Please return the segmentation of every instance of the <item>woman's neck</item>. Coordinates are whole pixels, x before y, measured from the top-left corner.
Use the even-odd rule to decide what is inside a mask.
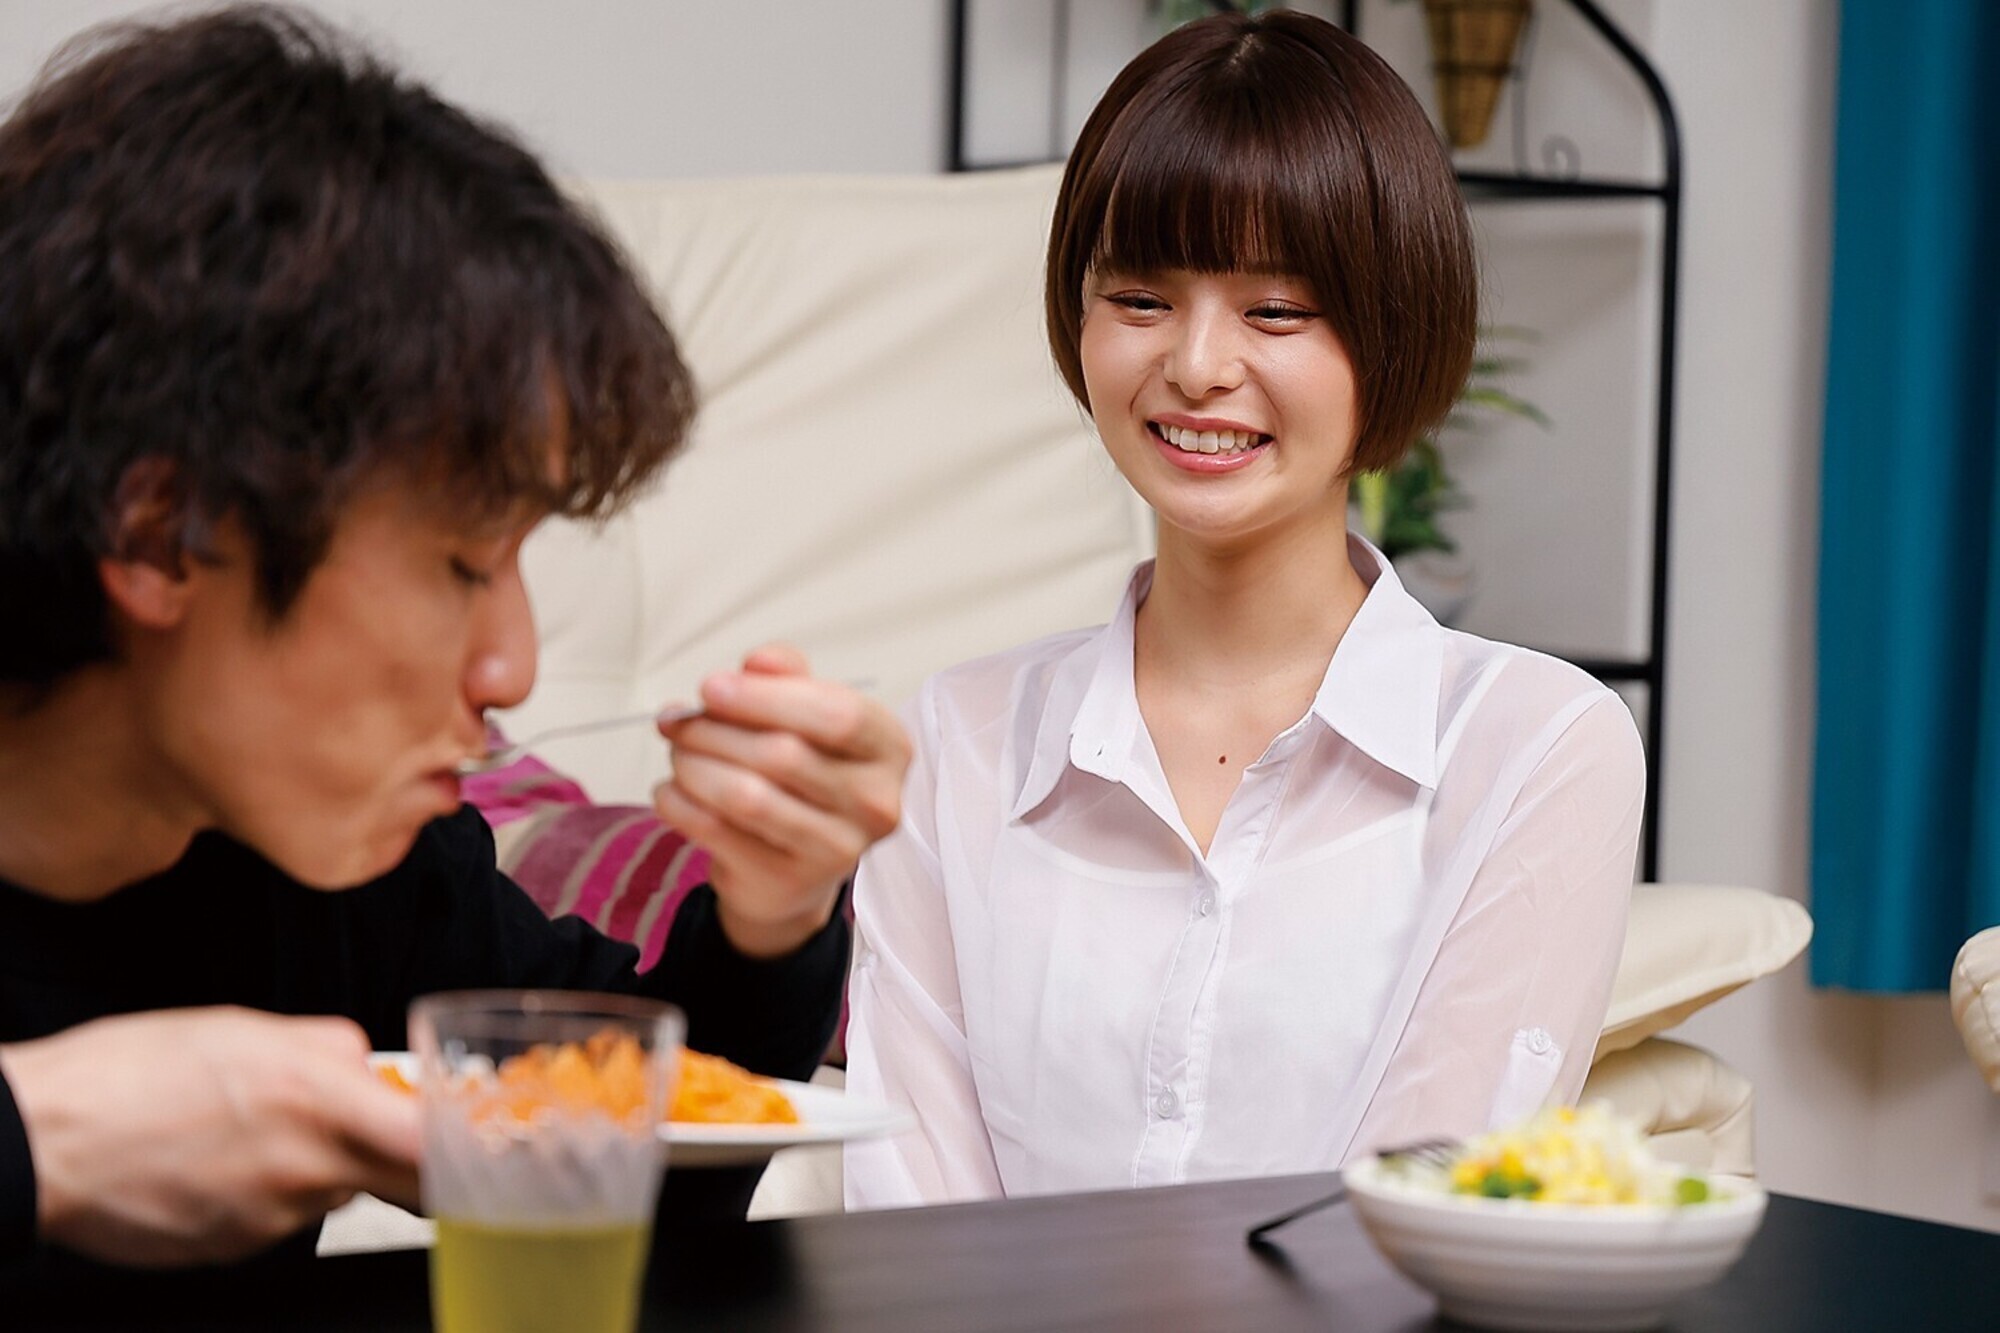
[[[1136,651],[1145,669],[1196,684],[1239,690],[1256,680],[1320,678],[1368,590],[1350,559],[1344,526],[1327,526],[1231,552],[1205,548],[1177,533],[1163,530],[1152,585],[1139,616]]]
[[[201,824],[193,802],[164,796],[167,784],[157,778],[164,765],[148,759],[140,711],[123,688],[117,668],[86,668],[65,679],[49,694],[31,704],[0,692],[0,878],[48,899],[82,902],[100,899],[130,883],[171,866],[184,852]]]
[[[1348,556],[1344,526],[1326,525],[1227,553],[1189,541],[1184,534],[1163,530],[1153,581],[1135,624],[1134,684],[1141,715],[1189,836],[1206,855],[1244,770],[1310,708],[1336,648],[1363,601],[1367,589]]]

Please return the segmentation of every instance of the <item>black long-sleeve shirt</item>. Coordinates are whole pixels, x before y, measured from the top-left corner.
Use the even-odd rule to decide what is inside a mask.
[[[293,1015],[343,1015],[360,1023],[378,1050],[406,1046],[406,1006],[419,995],[452,989],[532,987],[644,993],[673,1002],[688,1014],[688,1043],[766,1074],[808,1077],[833,1033],[847,956],[848,928],[842,912],[796,953],[773,961],[739,955],[720,930],[712,890],[698,888],[677,914],[661,961],[644,975],[636,972],[637,951],[573,919],[550,920],[495,865],[491,834],[477,812],[467,807],[426,827],[403,863],[372,884],[334,893],[302,886],[245,846],[217,834],[200,835],[176,866],[96,902],[58,903],[0,880],[0,1043],[42,1037],[99,1017],[150,1010],[228,1003]],[[0,1266],[34,1252],[36,1195],[27,1135],[4,1079],[0,1077]]]

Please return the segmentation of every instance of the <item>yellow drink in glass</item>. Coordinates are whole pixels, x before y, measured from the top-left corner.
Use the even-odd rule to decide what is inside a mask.
[[[420,1058],[425,1137],[421,1181],[424,1209],[438,1222],[430,1268],[436,1333],[632,1333],[638,1321],[650,1234],[663,1163],[659,1131],[684,1029],[680,1013],[654,999],[555,991],[453,992],[418,999],[410,1011],[411,1041]]]
[[[437,1333],[628,1333],[635,1327],[649,1231],[645,1223],[618,1226],[514,1230],[440,1218],[431,1260],[434,1321]]]

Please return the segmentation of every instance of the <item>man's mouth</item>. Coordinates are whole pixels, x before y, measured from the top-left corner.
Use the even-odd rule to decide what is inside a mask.
[[[1273,437],[1262,433],[1231,430],[1195,430],[1154,421],[1148,423],[1148,429],[1158,438],[1182,452],[1215,455],[1241,454],[1269,443]]]

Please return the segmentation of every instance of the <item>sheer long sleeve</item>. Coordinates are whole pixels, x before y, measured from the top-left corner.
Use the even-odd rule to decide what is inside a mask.
[[[1588,1073],[1622,946],[1633,874],[1645,779],[1642,751],[1631,717],[1620,701],[1606,693],[1587,705],[1550,745],[1505,815],[1429,971],[1398,1048],[1356,1136],[1350,1156],[1435,1134],[1463,1136],[1524,1117],[1543,1104],[1573,1102]]]
[[[998,1196],[1002,1189],[972,1073],[936,833],[940,800],[936,770],[937,728],[928,689],[915,704],[916,757],[908,777],[903,826],[864,855],[855,883],[856,947],[849,987],[848,1086],[853,1092],[910,1109],[917,1127],[894,1138],[850,1145],[846,1151],[844,1185],[849,1208],[892,1207]]]

